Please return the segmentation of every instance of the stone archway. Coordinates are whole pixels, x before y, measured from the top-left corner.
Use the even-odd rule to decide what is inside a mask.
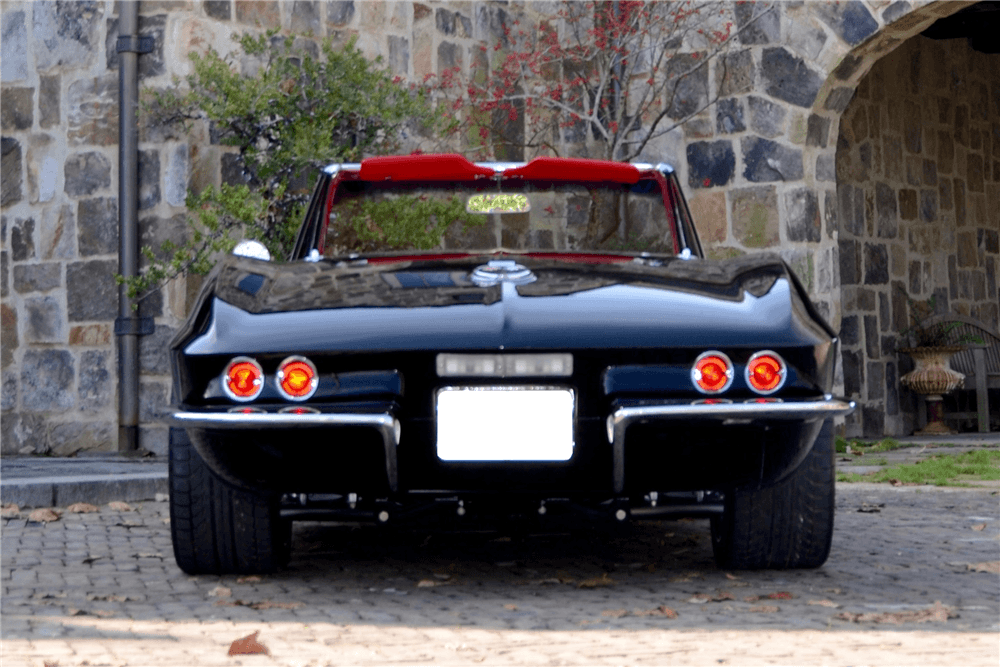
[[[877,437],[912,433],[916,418],[916,397],[899,387],[898,377],[909,369],[909,358],[896,352],[901,334],[909,325],[910,301],[933,301],[936,311],[969,314],[996,328],[1000,320],[997,303],[998,238],[1000,202],[1000,55],[977,52],[965,38],[936,40],[922,34],[942,13],[975,12],[975,7],[936,5],[913,11],[848,55],[827,82],[830,88],[824,107],[839,114],[835,147],[844,393],[858,401],[861,408],[847,420],[847,436]]]

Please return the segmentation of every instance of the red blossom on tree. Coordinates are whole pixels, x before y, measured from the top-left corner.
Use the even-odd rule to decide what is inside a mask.
[[[510,157],[513,152],[560,154],[562,144],[585,141],[592,156],[618,160],[635,159],[652,142],[717,101],[729,75],[726,54],[738,33],[729,17],[730,3],[697,1],[649,2],[619,0],[615,2],[564,2],[557,15],[539,20],[537,24],[514,31],[504,24],[491,52],[482,46],[483,64],[472,68],[468,81],[462,82],[458,71],[450,71],[437,80],[437,93],[451,99],[454,131],[468,126],[467,136],[476,137],[485,157]],[[757,3],[752,17],[741,24],[744,31],[772,7],[766,3]],[[709,90],[710,64],[715,63],[715,90]]]

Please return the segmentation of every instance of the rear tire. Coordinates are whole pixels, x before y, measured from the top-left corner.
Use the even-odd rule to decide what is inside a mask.
[[[277,494],[235,488],[213,473],[191,443],[183,429],[171,429],[169,450],[170,522],[175,559],[179,567],[188,574],[256,574],[273,572],[286,563],[290,554],[291,522],[280,519]]]
[[[756,569],[817,568],[826,561],[830,551],[834,521],[835,485],[834,451],[832,421],[826,420],[809,454],[793,473],[777,484],[759,489],[738,489],[726,495],[725,510],[721,517],[713,518],[711,527],[714,557],[719,567],[727,569]]]

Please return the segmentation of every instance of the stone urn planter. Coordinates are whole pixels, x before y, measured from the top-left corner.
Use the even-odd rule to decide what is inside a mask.
[[[913,358],[916,366],[914,370],[902,376],[899,381],[916,393],[924,395],[927,403],[927,426],[914,434],[918,435],[946,435],[954,433],[943,422],[943,394],[949,393],[960,385],[964,379],[964,375],[950,368],[950,357],[965,348],[961,345],[936,346],[905,348],[899,349]]]

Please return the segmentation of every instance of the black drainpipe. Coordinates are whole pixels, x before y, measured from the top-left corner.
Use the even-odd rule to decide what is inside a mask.
[[[125,0],[120,3],[119,35],[116,48],[119,58],[119,273],[126,278],[137,275],[139,254],[137,221],[138,209],[138,55],[152,50],[152,37],[139,38],[138,31],[139,0]],[[118,341],[119,361],[119,420],[118,451],[133,452],[138,450],[139,404],[139,336],[152,333],[152,318],[139,318],[133,308],[134,300],[128,297],[126,285],[121,285],[119,293],[119,316],[115,321],[115,332]]]

